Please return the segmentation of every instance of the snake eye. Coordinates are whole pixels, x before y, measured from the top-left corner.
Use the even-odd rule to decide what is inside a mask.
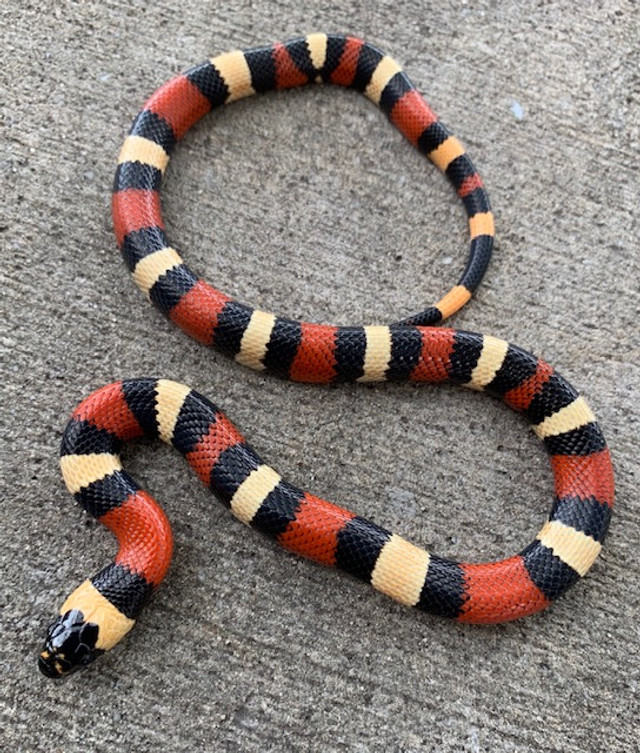
[[[99,630],[98,625],[85,621],[83,613],[77,610],[71,610],[60,616],[56,620],[49,628],[43,649],[39,657],[39,668],[46,677],[59,678],[69,674],[93,662],[102,651],[95,648]]]

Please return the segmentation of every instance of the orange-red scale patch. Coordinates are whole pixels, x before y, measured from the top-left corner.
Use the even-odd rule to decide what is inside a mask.
[[[395,103],[390,116],[391,121],[413,145],[417,145],[419,138],[426,128],[437,121],[437,116],[416,90],[409,90]]]
[[[128,405],[123,394],[121,382],[116,382],[100,389],[84,400],[73,412],[73,418],[88,421],[99,429],[105,429],[123,441],[143,436],[143,430]]]
[[[273,56],[275,63],[276,88],[281,89],[290,88],[306,84],[308,80],[307,76],[297,67],[290,54],[282,43],[275,43],[273,50]]]
[[[115,192],[112,196],[112,204],[114,227],[118,245],[121,246],[126,235],[144,228],[157,226],[164,228],[161,212],[161,202],[159,192],[146,189],[127,189],[122,191]]]
[[[337,538],[338,534],[350,520],[356,517],[353,513],[305,492],[295,519],[288,525],[286,530],[278,538],[278,543],[287,549],[321,564],[334,567],[336,563],[335,555],[337,547]]]
[[[355,78],[360,51],[364,43],[362,40],[351,37],[347,37],[340,61],[330,76],[331,83],[344,86],[350,86]]]
[[[554,370],[550,365],[540,359],[535,373],[521,384],[505,393],[503,400],[509,407],[518,412],[522,412],[527,410],[535,396],[539,393],[545,383],[548,381]]]
[[[465,580],[465,594],[467,597],[457,621],[489,624],[512,620],[532,614],[546,607],[550,602],[533,582],[528,574],[521,556],[517,555],[499,562],[482,564],[462,564]]]
[[[609,449],[604,450],[585,456],[575,456],[555,455],[550,458],[555,482],[555,493],[558,497],[575,496],[582,498],[595,497],[600,503],[614,506],[614,480],[613,471]]]
[[[184,76],[180,76],[168,82],[155,92],[145,103],[144,108],[156,114],[165,120],[171,127],[175,136],[178,140],[200,119],[211,110],[211,105],[208,99]]]
[[[151,495],[141,490],[129,496],[122,504],[106,513],[99,520],[114,533],[119,543],[119,549],[115,559],[117,564],[124,565],[136,573],[144,577],[147,582],[156,585],[162,581],[170,564],[173,542],[170,525],[166,515]]]
[[[169,315],[172,321],[193,337],[206,345],[213,345],[213,333],[218,321],[218,316],[230,298],[214,288],[200,278],[196,283],[180,300],[171,310]]]
[[[234,445],[245,442],[244,437],[225,415],[218,412],[215,422],[210,425],[208,433],[203,437],[193,450],[185,455],[186,460],[207,487],[210,483],[211,471],[217,463],[222,452]]]
[[[423,327],[420,329],[422,337],[422,349],[419,361],[409,376],[411,381],[436,383],[449,380],[450,360],[454,345],[455,337],[455,331],[451,329]]]
[[[482,181],[479,175],[477,173],[464,179],[457,192],[459,197],[463,198],[470,194],[475,190],[483,187]]]
[[[292,381],[311,383],[329,383],[336,375],[335,339],[338,328],[334,326],[313,324],[301,322],[301,341],[290,368],[289,377]]]

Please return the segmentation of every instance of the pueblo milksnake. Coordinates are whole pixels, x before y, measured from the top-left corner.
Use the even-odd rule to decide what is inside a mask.
[[[78,587],[66,600],[48,634],[38,665],[47,676],[59,677],[88,664],[123,638],[169,566],[172,544],[170,525],[160,507],[120,466],[119,451],[123,442],[145,435],[162,439],[180,451],[200,478],[240,520],[266,533],[292,552],[348,572],[404,604],[464,622],[493,623],[514,619],[543,609],[587,572],[600,551],[609,523],[614,494],[612,465],[602,432],[582,397],[548,363],[496,337],[430,326],[458,310],[470,298],[488,266],[493,240],[493,217],[480,179],[459,141],[446,130],[394,60],[358,38],[315,34],[267,47],[223,54],[194,68],[161,87],[145,104],[121,150],[114,186],[113,211],[117,241],[138,286],[169,317],[193,337],[220,350],[247,366],[300,382],[379,381],[451,382],[496,396],[525,417],[550,454],[556,490],[550,515],[533,542],[519,553],[501,561],[482,564],[459,563],[433,555],[365,519],[289,484],[260,459],[229,420],[206,398],[180,383],[154,378],[131,379],[105,386],[84,400],[73,413],[62,442],[61,470],[68,488],[87,511],[114,532],[120,545],[114,562]],[[380,106],[397,128],[447,175],[462,200],[469,218],[471,244],[467,265],[456,287],[428,310],[390,326],[339,327],[286,320],[235,302],[192,273],[166,238],[160,208],[160,183],[174,145],[196,121],[215,107],[258,92],[304,85],[316,81],[356,88]]]

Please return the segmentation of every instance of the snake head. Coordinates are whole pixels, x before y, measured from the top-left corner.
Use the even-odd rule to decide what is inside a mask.
[[[41,672],[48,677],[55,678],[60,678],[86,666],[91,663],[103,652],[95,647],[98,636],[99,628],[97,624],[85,620],[82,611],[73,608],[57,618],[49,627],[46,640],[38,661]]]

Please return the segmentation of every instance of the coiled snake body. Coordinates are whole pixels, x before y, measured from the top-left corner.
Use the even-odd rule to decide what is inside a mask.
[[[63,438],[61,464],[66,485],[85,509],[115,533],[120,545],[114,562],[70,594],[50,630],[39,662],[43,673],[56,678],[84,666],[127,634],[153,589],[164,579],[173,549],[169,524],[159,505],[122,469],[118,454],[122,443],[143,435],[159,437],[179,450],[201,479],[240,520],[275,538],[283,547],[325,565],[337,566],[406,605],[466,622],[492,623],[514,619],[542,609],[585,574],[599,553],[608,527],[614,493],[611,462],[602,432],[582,397],[544,361],[496,337],[428,326],[453,313],[471,297],[489,262],[493,238],[493,220],[483,184],[459,141],[442,125],[394,60],[360,39],[338,35],[315,34],[281,44],[221,55],[172,80],[153,95],[137,117],[120,153],[113,194],[114,225],[119,246],[138,286],[166,314],[192,336],[228,354],[244,365],[302,382],[360,381],[451,382],[501,397],[510,408],[523,414],[549,451],[556,491],[550,516],[533,542],[519,553],[502,561],[482,564],[459,563],[433,555],[365,519],[289,484],[263,462],[225,415],[205,397],[177,382],[152,378],[125,380],[98,390],[76,408]],[[192,273],[166,238],[160,209],[159,186],[173,146],[194,123],[212,108],[258,92],[301,85],[317,80],[360,89],[386,112],[394,125],[448,176],[468,211],[471,239],[468,262],[458,284],[435,305],[392,326],[338,327],[287,320],[233,301]]]

